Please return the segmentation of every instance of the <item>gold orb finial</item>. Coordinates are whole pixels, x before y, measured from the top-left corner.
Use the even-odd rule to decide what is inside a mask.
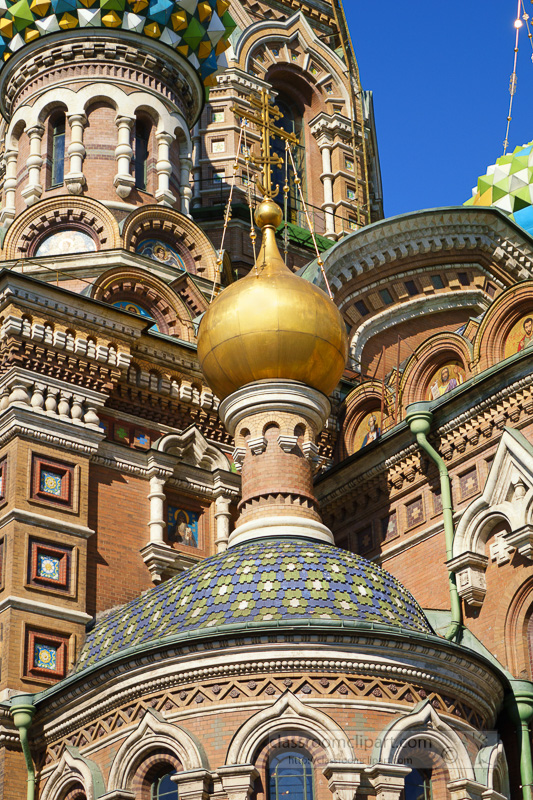
[[[221,400],[248,383],[266,379],[285,379],[298,381],[329,395],[336,386],[343,372],[348,350],[346,329],[340,311],[321,289],[292,273],[283,261],[276,242],[275,231],[282,221],[282,211],[274,201],[267,197],[259,205],[255,214],[257,225],[262,229],[263,241],[255,266],[246,277],[229,286],[216,298],[202,318],[198,338],[198,354],[202,370],[213,391]]]

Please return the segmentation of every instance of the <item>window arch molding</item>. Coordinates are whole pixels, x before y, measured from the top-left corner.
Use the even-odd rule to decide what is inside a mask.
[[[105,783],[99,767],[93,762],[88,759],[77,756],[72,748],[66,747],[59,762],[47,781],[41,795],[41,800],[64,800],[73,790],[83,788],[84,796],[87,800],[95,800],[105,793]]]
[[[124,740],[112,763],[108,784],[108,792],[130,788],[133,782],[140,763],[163,749],[174,756],[180,764],[183,771],[209,769],[206,755],[200,743],[182,728],[163,721],[151,710],[147,710],[136,729]]]

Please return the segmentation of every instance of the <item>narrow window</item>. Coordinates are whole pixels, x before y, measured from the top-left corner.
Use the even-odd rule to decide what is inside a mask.
[[[404,800],[432,800],[433,796],[431,782],[431,770],[422,770],[412,769],[405,781]]]
[[[444,283],[441,276],[439,275],[434,275],[430,277],[431,282],[435,290],[443,289],[444,287]]]
[[[65,139],[65,116],[58,117],[52,126],[52,188],[63,184],[64,178]]]
[[[409,296],[415,296],[420,293],[419,292],[418,288],[413,280],[406,280],[404,284]]]
[[[135,128],[135,185],[137,189],[146,190],[147,184],[147,170],[148,156],[149,134],[149,127],[143,120],[137,120]]]
[[[378,291],[382,300],[385,305],[389,305],[393,303],[394,301],[392,296],[389,290],[387,289],[382,289]]]
[[[354,305],[357,310],[361,316],[366,316],[369,312],[368,308],[364,302],[365,301],[359,300],[354,303]]]
[[[175,772],[162,775],[154,780],[151,785],[151,800],[178,800],[178,788],[176,783],[171,780],[171,776],[176,774]]]
[[[301,753],[295,752],[287,752],[275,756],[269,764],[269,800],[314,800],[312,764],[309,759]]]

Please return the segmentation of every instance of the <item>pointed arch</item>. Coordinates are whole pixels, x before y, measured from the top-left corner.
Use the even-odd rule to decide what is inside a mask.
[[[87,800],[96,800],[106,793],[105,784],[99,767],[91,760],[81,757],[77,748],[66,747],[58,764],[47,781],[41,796],[41,800],[59,800],[76,784],[81,783],[84,788]]]
[[[109,791],[128,789],[131,785],[135,772],[143,758],[147,758],[156,750],[167,749],[179,760],[184,771],[208,768],[206,756],[201,745],[194,740],[191,735],[178,726],[166,722],[157,714],[152,709],[148,709],[137,727],[123,742],[113,761],[109,777]]]
[[[229,470],[229,461],[220,449],[207,441],[203,434],[193,425],[180,434],[168,434],[158,439],[153,446],[156,450],[178,456],[182,462],[211,471],[215,469]]]
[[[305,733],[320,743],[331,762],[356,762],[351,742],[342,728],[329,716],[303,703],[288,690],[272,705],[258,712],[246,721],[236,733],[231,741],[226,758],[226,765],[251,764],[258,749],[265,739],[275,733],[285,733],[289,730]]]
[[[471,760],[465,745],[456,731],[442,719],[427,699],[417,710],[396,720],[377,737],[372,757],[373,763],[392,764],[402,764],[402,753],[406,745],[414,739],[423,736],[424,740],[432,743],[435,752],[443,758],[449,773],[450,780],[466,779],[475,780],[475,775]]]

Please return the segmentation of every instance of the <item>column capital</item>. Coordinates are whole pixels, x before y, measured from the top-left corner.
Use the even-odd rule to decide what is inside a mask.
[[[117,115],[115,119],[115,123],[117,127],[125,127],[132,128],[136,118],[123,115]]]
[[[457,779],[449,782],[447,785],[451,800],[481,800],[483,794],[487,789],[487,787],[473,780],[467,779]]]
[[[356,794],[361,781],[361,774],[365,769],[365,765],[360,763],[329,762],[322,772],[328,781],[328,787],[332,793],[334,800],[355,800]]]
[[[84,113],[72,113],[67,115],[67,119],[71,127],[74,125],[80,125],[84,127],[88,124],[88,119]]]
[[[411,768],[399,765],[387,764],[376,764],[365,770],[371,784],[376,792],[376,800],[399,800],[405,786],[405,778],[411,772]]]
[[[168,132],[164,131],[159,131],[161,132],[156,132],[155,136],[157,143],[164,143],[170,146],[174,142],[176,137],[172,134]]]
[[[42,138],[45,130],[44,126],[40,123],[37,123],[31,127],[27,129],[26,133],[30,139]]]

